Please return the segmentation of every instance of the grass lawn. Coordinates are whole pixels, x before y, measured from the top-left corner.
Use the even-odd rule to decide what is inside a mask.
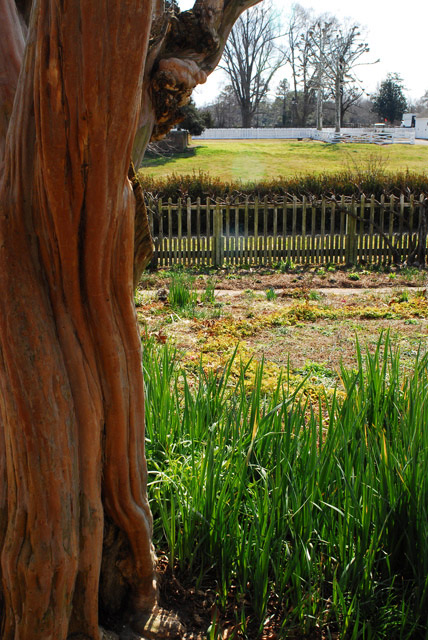
[[[306,174],[334,173],[349,169],[381,168],[392,172],[409,170],[426,174],[428,167],[428,145],[398,145],[378,146],[366,144],[327,144],[314,141],[282,141],[272,140],[230,141],[195,141],[187,151],[172,157],[145,158],[142,169],[155,177],[162,177],[171,173],[182,174],[190,174],[201,171],[206,172],[225,181],[231,180],[254,181],[282,176],[286,178]]]

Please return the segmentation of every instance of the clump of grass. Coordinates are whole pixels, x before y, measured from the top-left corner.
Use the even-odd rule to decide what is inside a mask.
[[[256,295],[253,289],[248,288],[246,289],[245,289],[243,293],[244,295],[249,301],[254,299],[256,296]]]
[[[285,273],[289,271],[292,271],[296,269],[296,265],[295,264],[291,259],[287,258],[286,260],[281,260],[276,266],[280,272],[281,273]]]
[[[147,453],[156,545],[168,549],[171,565],[193,577],[194,585],[216,584],[219,605],[233,612],[246,637],[261,638],[267,617],[275,616],[280,636],[317,633],[375,640],[398,638],[408,640],[425,636],[428,604],[428,474],[428,356],[418,352],[411,372],[403,378],[399,351],[391,349],[387,336],[380,341],[373,355],[362,352],[357,343],[357,366],[354,371],[342,367],[341,376],[346,394],[331,393],[318,404],[291,387],[289,373],[279,380],[270,394],[262,394],[263,364],[257,367],[251,391],[246,385],[249,363],[240,362],[238,375],[231,375],[236,352],[222,369],[207,370],[200,364],[190,375],[181,365],[176,353],[168,347],[146,343],[144,351],[146,394]]]
[[[197,304],[197,293],[194,288],[194,277],[183,271],[172,272],[169,288],[168,300],[172,308],[182,310],[192,308]]]
[[[302,370],[302,373],[319,376],[320,377],[335,378],[337,377],[337,373],[331,370],[326,364],[309,361],[306,361],[305,366]]]
[[[201,297],[201,302],[208,304],[214,304],[215,302],[215,280],[212,278],[208,278],[206,285]]]
[[[398,298],[397,300],[399,303],[404,302],[408,302],[409,300],[409,291],[405,289],[405,290],[400,291],[398,294]]]
[[[270,288],[266,290],[266,297],[268,301],[273,301],[277,299],[277,295],[274,289],[272,288]]]

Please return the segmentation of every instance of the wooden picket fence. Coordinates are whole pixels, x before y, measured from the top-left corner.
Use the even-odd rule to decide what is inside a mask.
[[[160,267],[182,264],[198,266],[267,265],[283,262],[304,265],[345,264],[379,264],[405,261],[417,241],[420,220],[425,218],[426,199],[422,194],[419,199],[412,197],[367,198],[363,194],[359,199],[343,197],[339,199],[325,198],[318,200],[308,198],[248,199],[237,202],[207,199],[168,201],[152,201],[148,203],[149,218],[154,244],[154,264]]]

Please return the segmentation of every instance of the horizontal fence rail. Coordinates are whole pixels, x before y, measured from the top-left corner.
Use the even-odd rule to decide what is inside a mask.
[[[180,264],[199,266],[268,265],[285,262],[301,265],[348,264],[376,264],[401,263],[416,255],[416,249],[422,245],[424,260],[427,246],[427,199],[422,195],[418,198],[393,197],[376,199],[363,196],[359,198],[321,199],[302,198],[264,199],[248,199],[237,202],[206,199],[169,201],[153,200],[148,201],[149,221],[154,244],[154,265],[163,267]]]

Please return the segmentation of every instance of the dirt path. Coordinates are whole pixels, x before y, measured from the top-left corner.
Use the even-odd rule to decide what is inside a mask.
[[[365,289],[361,288],[334,287],[314,288],[313,290],[324,296],[336,296],[340,297],[347,296],[351,297],[352,296],[371,295],[375,294],[379,296],[385,295],[389,295],[401,287],[373,287]],[[220,299],[223,298],[237,297],[245,295],[245,290],[239,289],[216,289],[215,296]],[[290,292],[290,289],[284,288],[274,290],[277,295],[284,297]],[[412,287],[411,289],[414,293],[422,291],[426,288],[424,287]],[[203,289],[198,292],[202,293]]]
[[[286,289],[302,288],[307,290],[314,289],[320,290],[329,289],[350,289],[354,290],[369,289],[387,289],[399,287],[428,287],[428,270],[406,269],[393,268],[379,272],[361,269],[352,270],[332,267],[327,268],[321,267],[302,268],[298,267],[283,273],[274,269],[260,267],[245,269],[231,268],[203,274],[197,272],[194,276],[194,288],[203,290],[209,281],[215,285],[216,292],[227,290],[237,291],[242,290],[265,291],[271,288],[282,292]],[[173,275],[173,271],[158,271],[151,274],[144,274],[140,287],[145,290],[167,287]]]

